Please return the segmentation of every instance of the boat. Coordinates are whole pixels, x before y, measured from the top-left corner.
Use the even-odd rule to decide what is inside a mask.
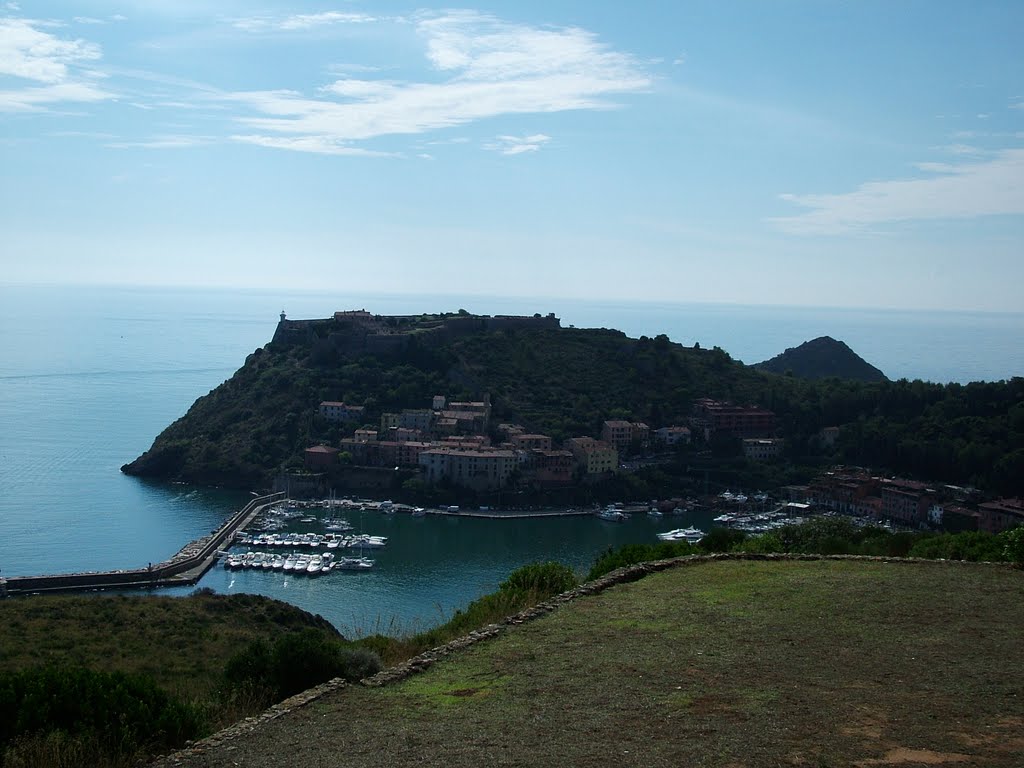
[[[364,571],[372,569],[375,564],[374,560],[361,556],[359,557],[343,557],[334,562],[332,569],[352,571]]]
[[[319,555],[314,555],[309,559],[309,563],[306,569],[307,575],[318,575],[321,573],[323,565],[323,558]]]
[[[597,512],[596,516],[600,519],[608,521],[621,522],[625,521],[627,519],[627,515],[622,511],[613,506],[610,506]]]
[[[685,541],[690,544],[696,544],[700,542],[707,533],[692,526],[687,528],[681,528],[657,534],[658,538],[663,541]]]
[[[657,507],[653,506],[648,510],[648,515],[652,517],[662,517],[663,514]]]
[[[422,507],[417,507],[412,510],[411,515],[414,517],[421,517],[426,515],[426,509]]]

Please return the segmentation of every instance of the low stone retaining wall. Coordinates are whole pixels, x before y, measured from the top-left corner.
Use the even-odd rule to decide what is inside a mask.
[[[976,562],[849,555],[722,553],[703,555],[693,555],[663,560],[644,562],[616,570],[506,618],[500,623],[488,625],[421,654],[359,682],[361,686],[376,687],[397,683],[425,670],[437,662],[482,641],[498,636],[509,628],[537,619],[570,602],[602,592],[610,587],[639,580],[650,574],[678,567],[685,567],[720,561],[846,561],[879,562],[901,565],[930,565],[1011,568],[1009,563]],[[161,758],[151,764],[151,768],[170,768],[182,764],[189,757],[252,732],[263,724],[348,686],[343,679],[337,678],[288,699],[270,708],[260,715],[248,718],[180,751]]]

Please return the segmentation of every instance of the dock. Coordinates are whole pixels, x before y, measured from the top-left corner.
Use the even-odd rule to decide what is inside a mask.
[[[167,561],[142,568],[80,573],[5,577],[3,590],[0,594],[13,595],[86,591],[101,589],[148,588],[192,585],[199,581],[216,561],[219,552],[229,545],[235,534],[266,508],[283,501],[286,495],[282,492],[254,498],[211,534],[186,544],[181,550]]]

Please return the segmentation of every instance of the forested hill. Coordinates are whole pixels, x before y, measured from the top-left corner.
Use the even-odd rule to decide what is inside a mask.
[[[843,460],[917,476],[967,483],[1004,492],[1024,492],[1024,379],[962,386],[900,381],[871,384],[833,379],[814,382],[762,372],[732,360],[724,350],[684,348],[664,337],[632,339],[615,330],[507,328],[425,343],[413,338],[395,353],[326,354],[317,337],[304,342],[274,343],[255,351],[229,380],[195,402],[186,415],[164,430],[145,454],[122,468],[127,474],[239,488],[264,487],[281,467],[301,467],[303,449],[317,442],[337,443],[340,428],[316,416],[320,401],[335,400],[366,407],[366,421],[374,425],[383,411],[428,407],[433,394],[444,394],[450,399],[475,399],[489,393],[493,404],[492,423],[511,421],[559,440],[576,435],[599,435],[602,421],[611,417],[646,421],[652,428],[685,423],[695,398],[707,396],[767,407],[777,413],[789,460],[805,462]],[[817,436],[824,426],[842,426],[836,451],[824,456]]]
[[[778,374],[792,373],[796,377],[810,379],[819,379],[833,377],[869,382],[884,381],[888,379],[883,372],[865,361],[844,343],[827,336],[823,336],[804,343],[764,362],[755,364],[755,368]]]

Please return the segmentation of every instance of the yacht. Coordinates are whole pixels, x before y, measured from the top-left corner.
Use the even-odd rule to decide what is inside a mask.
[[[675,529],[667,532],[657,534],[658,538],[663,541],[685,541],[690,544],[696,544],[700,542],[706,534],[702,530],[692,527]]]
[[[627,519],[627,515],[622,511],[613,506],[610,506],[597,512],[596,516],[600,519],[608,521],[621,522],[625,521]]]
[[[374,560],[364,557],[341,557],[333,564],[333,569],[352,571],[365,571],[373,568],[375,564]]]

